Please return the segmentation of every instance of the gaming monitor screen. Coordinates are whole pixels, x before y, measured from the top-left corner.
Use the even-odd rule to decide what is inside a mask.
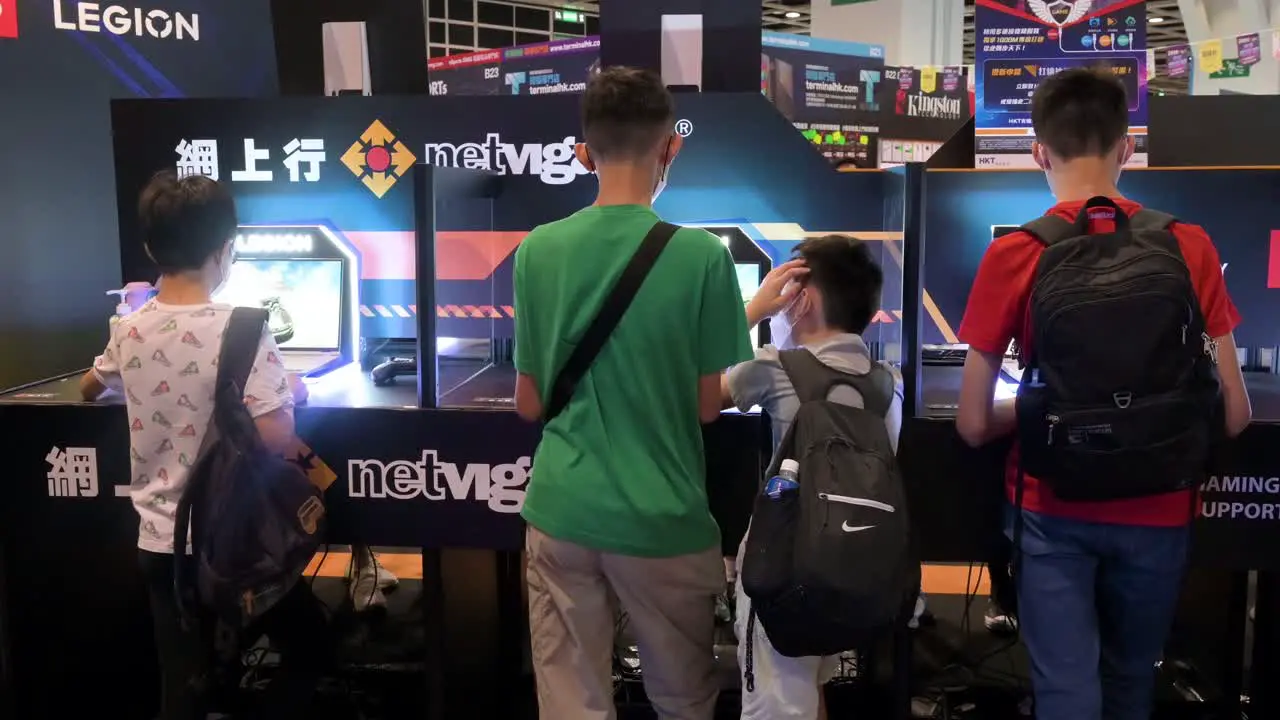
[[[991,228],[991,240],[993,241],[1004,236],[1020,230],[1020,226],[1016,225],[993,225]]]
[[[235,263],[227,283],[213,299],[218,302],[247,307],[267,307],[270,312],[268,323],[273,333],[279,338],[291,329],[293,335],[280,343],[281,349],[338,350],[341,342],[343,271],[342,260],[313,260],[241,259]]]
[[[741,291],[744,305],[752,299],[760,287],[760,277],[761,269],[758,263],[734,263],[739,287]],[[759,334],[758,327],[752,327],[750,331],[752,346],[759,347]]]

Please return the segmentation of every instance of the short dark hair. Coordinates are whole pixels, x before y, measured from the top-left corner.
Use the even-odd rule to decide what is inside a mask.
[[[1126,88],[1113,72],[1104,67],[1074,68],[1060,72],[1042,82],[1033,94],[1031,111],[1033,128],[1038,141],[1062,159],[1069,160],[1081,157],[1099,157],[1111,151],[1126,136],[1128,129],[1128,102]]]
[[[868,244],[854,237],[834,234],[802,241],[793,252],[795,256],[804,260],[809,271],[805,282],[814,285],[823,297],[823,315],[827,325],[845,332],[860,334],[866,330],[879,309],[883,280],[883,273]]]
[[[582,118],[584,139],[593,157],[599,160],[634,160],[653,149],[662,138],[672,132],[674,120],[674,100],[658,74],[650,70],[620,66],[604,68],[589,80],[582,101]]]
[[[141,193],[138,208],[142,240],[147,251],[162,273],[169,274],[199,269],[234,237],[238,223],[234,199],[225,186],[207,176],[195,175],[180,177],[173,171],[163,171],[154,175]]]

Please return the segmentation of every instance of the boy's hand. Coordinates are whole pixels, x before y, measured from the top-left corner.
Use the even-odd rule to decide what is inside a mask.
[[[309,390],[298,375],[291,372],[288,376],[288,382],[293,399],[296,405],[305,404],[309,396]]]
[[[767,274],[755,296],[749,302],[746,309],[748,324],[752,327],[786,308],[793,301],[798,285],[792,283],[809,272],[802,259],[795,259],[777,266]]]

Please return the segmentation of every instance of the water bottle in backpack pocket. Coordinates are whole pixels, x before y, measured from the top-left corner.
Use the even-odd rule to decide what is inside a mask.
[[[799,486],[798,479],[799,463],[792,459],[786,459],[781,461],[779,472],[767,481],[764,492],[766,496],[774,500],[779,500],[786,494],[798,490]]]

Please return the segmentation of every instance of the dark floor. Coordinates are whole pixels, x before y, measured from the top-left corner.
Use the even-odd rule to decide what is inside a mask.
[[[1000,720],[1024,718],[1018,706],[1027,698],[1027,662],[1023,650],[1013,639],[991,636],[982,625],[983,598],[968,603],[960,596],[930,596],[929,607],[934,619],[915,634],[913,675],[918,706],[935,705],[938,714],[916,716]],[[388,596],[387,613],[358,618],[340,610],[346,594],[341,580],[321,579],[314,584],[318,594],[335,610],[335,620],[343,634],[343,669],[326,686],[315,717],[319,720],[376,720],[422,716],[425,699],[422,678],[423,629],[418,622],[416,604],[421,584],[408,580]],[[827,687],[831,720],[891,717],[887,687],[888,657],[872,658],[863,674],[875,679],[839,679]],[[536,720],[537,714],[531,678],[493,679],[491,686],[514,699],[503,720]],[[1163,682],[1159,720],[1227,718],[1207,706],[1179,703],[1168,682]],[[620,720],[636,720],[655,717],[645,704],[640,683],[624,682],[619,685]],[[737,690],[728,689],[722,693],[718,718],[738,717]],[[732,684],[737,671],[728,667],[728,684]]]

